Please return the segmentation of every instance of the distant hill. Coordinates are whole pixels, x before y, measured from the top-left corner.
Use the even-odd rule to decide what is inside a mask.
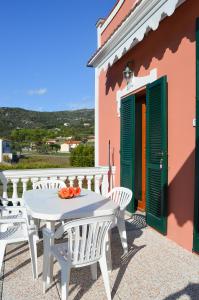
[[[0,107],[0,137],[8,136],[13,129],[20,128],[44,128],[48,129],[53,128],[60,127],[64,125],[64,123],[68,123],[72,126],[77,127],[82,125],[85,123],[89,123],[94,127],[94,109],[84,109],[69,111],[44,112],[32,111],[19,108]]]

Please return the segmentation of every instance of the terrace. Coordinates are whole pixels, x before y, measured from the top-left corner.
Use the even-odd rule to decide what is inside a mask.
[[[126,216],[126,224],[129,250],[127,254],[123,255],[120,239],[117,230],[113,230],[111,244],[113,268],[110,277],[112,296],[113,299],[156,299],[160,300],[185,299],[198,299],[199,291],[199,257],[185,250],[150,228],[146,226],[144,214],[136,213],[132,217]],[[39,277],[35,282],[32,278],[31,265],[27,243],[16,244],[8,246],[1,275],[0,294],[0,299],[4,300],[47,299],[60,299],[60,277],[59,266],[55,262],[54,275],[54,280],[50,287],[45,295],[42,292],[42,278],[43,242],[41,238],[38,248],[38,257]],[[72,185],[77,179],[80,185],[89,189],[93,189],[98,193],[107,194],[109,180],[108,167],[100,167],[102,168],[72,169],[30,170],[5,171],[0,173],[0,177],[3,184],[2,195],[15,205],[22,200],[22,196],[26,189],[31,188],[31,184],[41,178],[59,178],[66,181]],[[106,299],[102,277],[98,269],[98,280],[92,281],[89,267],[80,269],[72,270],[69,289],[69,299]],[[115,169],[113,169],[110,182],[114,185],[114,179]]]

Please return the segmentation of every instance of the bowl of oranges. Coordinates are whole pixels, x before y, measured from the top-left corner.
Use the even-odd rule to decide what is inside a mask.
[[[58,196],[62,199],[69,199],[80,195],[81,191],[80,187],[63,187],[65,188],[61,188],[58,192]]]

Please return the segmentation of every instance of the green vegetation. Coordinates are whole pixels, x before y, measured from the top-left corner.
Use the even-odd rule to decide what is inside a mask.
[[[10,162],[9,157],[5,157],[4,162],[6,163],[0,165],[0,170],[19,169],[57,168],[63,167],[64,168],[72,166],[77,167],[85,167],[94,165],[94,148],[92,144],[86,144],[89,137],[94,135],[94,109],[85,109],[73,111],[45,112],[30,111],[18,108],[10,108],[2,107],[0,110],[0,128],[1,138],[8,139],[11,143],[11,147],[13,155],[12,163]],[[67,138],[80,141],[83,143],[72,151],[72,155],[70,160],[70,154],[60,153],[61,144],[65,142]]]
[[[71,166],[78,167],[93,167],[94,165],[94,146],[90,145],[85,145],[81,144],[75,148],[71,153],[70,162],[71,162]]]
[[[59,155],[61,156],[41,155],[36,155],[34,156],[25,156],[20,159],[18,163],[10,165],[6,164],[0,164],[0,171],[4,170],[21,169],[32,169],[51,168],[66,168],[70,167],[70,161],[69,156],[65,155],[66,156]]]
[[[48,138],[53,138],[57,136],[67,136],[82,137],[93,134],[94,130],[94,109],[86,109],[70,111],[48,112],[43,112],[31,111],[19,108],[14,108],[0,107],[0,130],[1,136],[9,138],[13,129],[43,129],[48,130]],[[84,127],[84,123],[88,123],[91,125],[88,127]]]

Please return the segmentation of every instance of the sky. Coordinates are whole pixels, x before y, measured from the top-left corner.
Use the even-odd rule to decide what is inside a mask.
[[[40,111],[52,111],[69,110],[94,107],[94,69],[86,67],[87,62],[96,49],[97,45],[97,37],[95,24],[100,17],[106,17],[114,5],[117,0],[79,0],[75,1],[69,0],[0,0],[0,107],[18,107]]]

